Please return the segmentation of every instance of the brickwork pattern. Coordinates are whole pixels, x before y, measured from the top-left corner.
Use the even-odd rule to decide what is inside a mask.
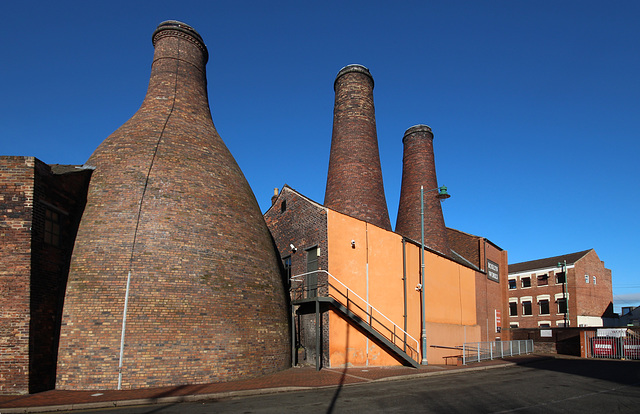
[[[437,198],[438,192],[433,190],[438,188],[433,147],[433,135],[431,129],[425,125],[418,125],[406,130],[403,139],[403,166],[401,192],[396,227],[396,232],[413,240],[420,241],[422,236],[421,223],[421,211],[420,188],[424,186],[424,244],[444,254],[449,255],[448,237],[441,206],[441,200]]]
[[[390,222],[383,184],[378,144],[373,97],[373,79],[367,69],[359,65],[351,65],[342,69],[338,74],[334,83],[335,95],[333,126],[330,157],[324,205],[332,209],[375,225],[391,231]]]
[[[606,268],[603,261],[600,260],[595,250],[591,250],[582,258],[575,263],[574,274],[573,280],[569,280],[569,288],[570,296],[576,299],[569,302],[570,312],[570,316],[576,316],[578,315],[600,317],[613,317],[612,275],[611,270]],[[585,276],[588,276],[589,282],[586,282]],[[594,285],[594,275],[596,279],[596,283]]]
[[[73,248],[78,227],[86,201],[87,190],[92,170],[80,170],[55,175],[49,166],[37,160],[35,166],[36,172],[35,177],[31,250],[32,256],[32,267],[30,300],[31,306],[30,345],[30,393],[53,389],[55,386],[56,363],[65,290]],[[48,243],[45,237],[45,224],[47,212],[56,214],[59,227],[58,243]]]
[[[480,237],[468,234],[455,229],[447,228],[447,240],[451,249],[462,256],[474,265],[480,268],[481,261],[480,256]]]
[[[59,333],[65,289],[70,259],[78,223],[82,213],[91,171],[81,170],[59,174],[54,173],[49,166],[32,157],[0,157],[0,249],[4,271],[0,275],[0,307],[3,311],[0,320],[0,393],[33,393],[54,388]],[[57,215],[59,230],[56,244],[45,241],[45,217],[48,211]]]
[[[61,334],[57,376],[57,389],[112,389],[117,387],[123,314],[128,275],[130,279],[122,368],[122,389],[213,382],[255,377],[290,367],[290,342],[285,285],[275,246],[247,181],[213,125],[207,97],[205,67],[207,59],[206,49],[197,33],[186,25],[173,22],[159,26],[153,37],[155,52],[147,95],[136,114],[101,144],[86,163],[95,167],[71,265]]]
[[[31,229],[33,217],[34,168],[35,162],[34,157],[2,156],[0,161],[0,255],[2,262],[0,273],[0,394],[19,393],[27,393],[29,388],[29,343],[31,264]]]
[[[306,250],[316,246],[321,250],[317,261],[319,269],[328,270],[328,257],[327,212],[325,208],[305,198],[286,185],[272,206],[264,215],[267,225],[273,236],[279,252],[282,258],[291,257],[291,276],[302,274],[306,272]],[[304,349],[300,363],[315,363],[316,348],[315,333],[315,313],[308,313],[298,312],[296,318],[297,344]],[[329,326],[328,313],[324,312],[321,319],[323,359],[323,366],[329,366]],[[319,273],[318,278],[319,286],[326,282],[326,275]],[[319,296],[326,295],[326,288],[321,287],[318,292]],[[293,253],[290,245],[294,245],[297,250]]]

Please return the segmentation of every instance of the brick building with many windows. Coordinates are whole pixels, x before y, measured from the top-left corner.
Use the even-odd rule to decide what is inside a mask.
[[[516,328],[603,326],[603,318],[613,316],[611,269],[606,268],[593,249],[509,265],[508,288],[508,306],[509,327]]]

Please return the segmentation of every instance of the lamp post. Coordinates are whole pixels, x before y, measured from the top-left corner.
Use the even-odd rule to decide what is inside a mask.
[[[421,365],[428,365],[426,354],[427,339],[426,334],[426,313],[425,292],[424,294],[426,278],[425,277],[425,263],[424,254],[425,250],[424,239],[424,193],[438,190],[437,199],[442,200],[449,198],[450,196],[447,192],[447,187],[443,186],[425,191],[423,186],[421,186],[421,284],[420,289],[421,299],[422,323],[421,340],[422,358]]]
[[[565,306],[564,319],[564,328],[568,327],[569,321],[569,309],[567,296],[567,264],[565,259],[563,262],[558,262],[557,266],[561,268],[561,274],[563,274],[563,282],[562,286],[563,294],[563,298]]]

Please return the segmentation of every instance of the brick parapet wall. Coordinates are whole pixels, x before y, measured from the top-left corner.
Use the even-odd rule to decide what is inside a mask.
[[[3,156],[0,159],[0,254],[2,265],[0,272],[0,394],[29,393],[29,343],[31,272],[31,230],[33,218],[33,205],[35,174],[35,157]]]
[[[480,237],[471,235],[451,228],[447,228],[447,237],[450,248],[463,257],[471,263],[479,268],[481,267],[480,252],[480,246],[481,244]]]

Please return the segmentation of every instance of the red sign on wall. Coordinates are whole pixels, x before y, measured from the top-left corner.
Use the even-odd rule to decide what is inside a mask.
[[[495,320],[496,332],[499,333],[501,332],[501,311],[496,309],[495,312]]]
[[[617,353],[616,338],[592,338],[592,353],[594,357],[606,357],[613,358]]]

